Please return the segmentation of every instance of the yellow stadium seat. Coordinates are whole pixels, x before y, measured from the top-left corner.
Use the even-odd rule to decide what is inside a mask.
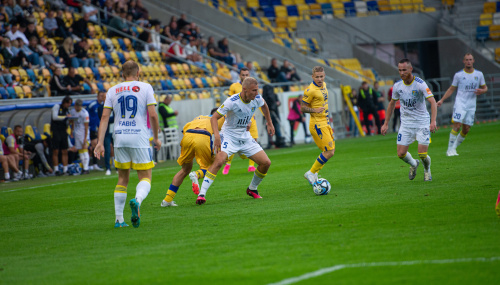
[[[378,0],[378,6],[380,11],[383,12],[391,11],[391,6],[389,5],[389,1],[387,0]]]
[[[281,38],[275,37],[272,41],[279,45],[284,46],[284,44]]]
[[[107,62],[104,52],[102,52],[102,51],[98,53],[98,58],[101,65],[102,66],[107,65]]]
[[[392,11],[402,10],[401,9],[401,0],[389,0],[389,4]]]
[[[22,88],[26,98],[32,98],[32,92],[31,87],[27,85],[23,85]]]
[[[20,81],[22,85],[28,85],[26,84],[32,85],[34,85],[33,84],[32,80],[31,82],[28,75],[26,71],[26,70],[22,69],[18,69],[20,76]]]
[[[185,85],[187,88],[188,89],[192,89],[193,87],[189,79],[187,78],[186,78],[183,80]]]
[[[480,17],[480,25],[483,26],[488,26],[493,24],[493,14],[481,14]]]
[[[276,17],[275,23],[276,21],[276,26],[279,28],[284,28],[288,27],[288,22],[287,17],[278,17],[277,19]]]
[[[189,65],[185,63],[182,64],[182,69],[183,69],[185,74],[190,74],[191,71]]]
[[[297,9],[300,17],[303,17],[308,16],[309,18],[309,5],[302,3],[297,5]]]
[[[94,75],[90,67],[85,67],[84,70],[85,73],[87,78],[92,81],[94,80]]]
[[[414,0],[412,1],[413,5],[413,9],[417,11],[421,11],[424,10],[424,5],[423,0]]]
[[[311,4],[309,5],[310,11],[310,16],[321,16],[322,14],[321,5],[319,4]]]
[[[103,82],[103,86],[106,91],[108,91],[111,86],[109,82]]]
[[[31,137],[33,139],[35,138],[35,134],[31,125],[26,125],[25,129],[24,133],[25,131],[25,135],[27,135]]]
[[[15,86],[14,89],[18,98],[23,99],[25,94],[24,93],[24,92],[21,86]]]
[[[203,84],[201,79],[198,77],[196,77],[195,80],[196,85],[198,85],[195,87],[199,88],[203,88]]]
[[[21,79],[19,71],[17,68],[12,68],[11,67],[10,72],[14,78],[17,82],[20,82]]]
[[[259,2],[259,0],[247,0],[247,8],[251,8],[258,9],[260,7]]]
[[[213,82],[211,77],[207,77],[205,78],[207,82],[207,83],[210,87],[214,87],[215,86]]]
[[[483,12],[486,13],[495,13],[496,11],[496,4],[498,3],[494,2],[485,2],[483,8]]]
[[[490,32],[490,36],[492,40],[500,40],[500,25],[491,25],[489,28]]]
[[[401,10],[406,11],[404,12],[412,11],[413,9],[413,4],[412,0],[402,0],[400,1],[401,3]]]
[[[220,86],[220,82],[216,76],[212,76],[212,79],[214,86]]]
[[[288,26],[288,27],[295,30],[297,28],[297,24],[298,18],[297,16],[289,16],[288,18],[287,16]]]
[[[343,17],[345,15],[345,11],[344,6],[342,3],[336,2],[334,3],[332,3],[332,7],[334,15],[337,17]]]
[[[303,4],[305,4],[305,0],[294,0],[294,4],[298,5]]]
[[[275,14],[277,18],[280,17],[287,17],[288,15],[287,9],[286,7],[281,5],[276,5],[278,6],[274,6]]]

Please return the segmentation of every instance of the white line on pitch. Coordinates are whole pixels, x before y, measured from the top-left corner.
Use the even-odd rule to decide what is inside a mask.
[[[313,278],[336,271],[346,268],[380,267],[385,266],[401,266],[405,265],[426,264],[446,264],[455,263],[478,262],[489,262],[496,261],[500,260],[500,257],[492,257],[488,258],[484,257],[478,258],[467,258],[455,259],[433,260],[416,260],[410,261],[388,262],[359,263],[357,264],[345,264],[337,265],[330,267],[324,268],[295,277],[285,279],[276,283],[271,283],[267,285],[284,285],[296,283],[305,280]]]

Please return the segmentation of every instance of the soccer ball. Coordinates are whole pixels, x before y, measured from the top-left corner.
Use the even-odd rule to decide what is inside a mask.
[[[324,178],[320,178],[313,186],[313,190],[316,195],[326,195],[330,192],[331,188],[331,184]]]

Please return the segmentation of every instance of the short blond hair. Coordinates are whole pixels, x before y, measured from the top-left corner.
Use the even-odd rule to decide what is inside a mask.
[[[135,61],[129,60],[122,65],[122,76],[125,78],[133,76],[137,76],[136,75],[139,70],[139,66]]]
[[[252,77],[248,77],[244,79],[242,83],[242,86],[247,87],[251,85],[258,85],[258,81],[254,78]]]
[[[312,74],[316,73],[317,72],[324,72],[324,68],[321,66],[316,66],[312,68]]]

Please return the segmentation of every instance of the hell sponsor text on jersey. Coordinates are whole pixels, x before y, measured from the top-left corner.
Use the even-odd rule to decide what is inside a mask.
[[[130,86],[122,86],[117,88],[116,89],[116,93],[119,93],[125,91],[130,91]]]

